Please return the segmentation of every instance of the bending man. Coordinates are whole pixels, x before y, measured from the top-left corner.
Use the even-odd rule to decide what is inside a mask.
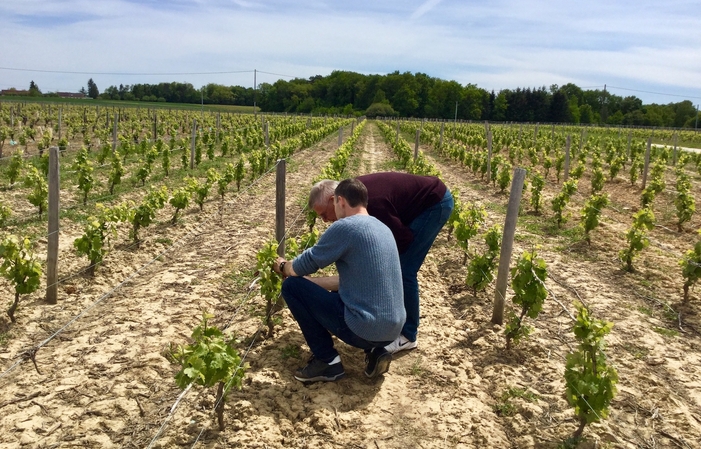
[[[404,302],[407,318],[399,337],[385,348],[391,353],[416,348],[419,322],[419,290],[417,274],[437,235],[448,219],[454,206],[453,197],[443,182],[436,177],[430,177],[394,172],[386,172],[360,176],[356,178],[366,185],[368,193],[368,205],[367,210],[370,215],[376,217],[390,228],[397,244],[401,266],[404,295]],[[333,192],[339,182],[331,180],[323,180],[312,186],[308,205],[325,221],[334,222],[337,218],[333,205]]]

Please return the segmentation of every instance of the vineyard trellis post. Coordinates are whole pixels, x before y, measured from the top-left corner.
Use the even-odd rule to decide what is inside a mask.
[[[649,137],[647,143],[646,151],[645,155],[643,172],[642,185],[642,189],[646,188],[647,177],[648,173],[650,157],[652,137]]]
[[[196,119],[193,119],[192,133],[191,140],[191,144],[190,165],[190,170],[194,169],[195,161],[196,136],[197,124]]]
[[[217,122],[216,127],[217,125],[216,140],[216,144],[219,145],[220,143],[221,122],[221,113],[219,112],[217,112]]]
[[[491,182],[491,169],[492,147],[492,134],[488,127],[488,125],[485,121],[485,125],[487,128],[487,167],[486,169],[487,183]]]
[[[113,131],[112,154],[116,151],[117,145],[117,137],[118,119],[118,115],[117,113],[113,111],[114,116]]]
[[[264,126],[264,130],[265,144],[266,148],[269,148],[270,144],[269,137],[269,122],[265,122]]]
[[[57,124],[58,130],[58,139],[60,140],[62,136],[62,108],[59,107],[58,110],[58,126]]]
[[[631,147],[632,131],[629,131],[628,135],[627,148],[627,158],[625,159],[629,160],[630,158],[631,151]]]
[[[157,111],[154,110],[153,125],[153,135],[152,139],[154,143],[156,142],[157,138]]]
[[[417,160],[418,156],[419,145],[420,141],[420,136],[421,130],[419,127],[416,131],[415,139],[414,158],[414,162]]]
[[[285,196],[286,180],[286,159],[280,159],[277,161],[276,174],[276,239],[278,243],[277,253],[281,257],[285,257],[285,210],[286,200]]]
[[[519,131],[518,139],[519,145],[521,145],[522,139],[523,124],[520,124]]]
[[[338,146],[339,148],[342,144],[343,140],[343,127],[342,125],[339,129],[338,138]]]
[[[564,182],[568,181],[570,168],[570,156],[571,140],[571,136],[569,133],[567,136],[565,152],[564,173],[564,179],[563,177]]]
[[[57,268],[58,260],[59,234],[59,216],[60,212],[59,195],[60,183],[59,160],[59,148],[55,146],[49,148],[48,199],[48,234],[47,257],[47,282],[46,299],[49,304],[57,304],[58,278],[58,272]]]
[[[445,122],[443,122],[441,123],[440,134],[440,138],[439,147],[441,148],[443,147],[444,131]]]
[[[506,291],[508,280],[510,260],[512,255],[513,243],[524,182],[526,174],[526,170],[522,168],[516,168],[514,171],[504,227],[500,255],[495,292],[493,313],[491,322],[499,325],[503,324]]]
[[[395,141],[398,142],[399,140],[400,125],[400,121],[398,119],[397,121],[396,132],[396,136]]]
[[[538,141],[537,140],[538,133],[538,129],[539,123],[536,123],[535,127],[534,136],[534,142]]]
[[[677,160],[677,149],[678,139],[678,135],[675,131],[674,137],[674,141],[673,158],[673,162],[672,160],[673,166],[676,166]]]

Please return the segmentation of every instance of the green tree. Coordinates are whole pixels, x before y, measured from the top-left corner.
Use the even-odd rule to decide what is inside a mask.
[[[90,78],[87,83],[88,87],[88,96],[93,99],[97,99],[99,95],[99,91],[97,86],[95,83],[92,78]]]

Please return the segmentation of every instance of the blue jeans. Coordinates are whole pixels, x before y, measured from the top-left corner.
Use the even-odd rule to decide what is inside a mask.
[[[453,195],[447,190],[443,198],[439,203],[427,209],[411,222],[409,226],[414,235],[414,239],[405,252],[400,257],[404,294],[404,302],[407,318],[401,332],[409,341],[416,341],[419,322],[419,290],[417,274],[427,254],[439,232],[447,221],[451,214],[454,206]]]
[[[344,318],[345,307],[338,292],[330,292],[308,280],[302,277],[288,277],[282,284],[282,295],[299,326],[311,351],[317,359],[327,363],[333,360],[338,354],[333,344],[332,334],[352,346],[368,351],[375,347],[383,347],[392,342],[371,342],[360,337],[349,329]]]

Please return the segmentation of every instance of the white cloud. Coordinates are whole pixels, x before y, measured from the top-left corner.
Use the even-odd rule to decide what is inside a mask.
[[[674,0],[661,4],[647,0],[636,3],[595,0],[584,3],[501,0],[476,3],[457,1],[427,0],[417,6],[403,1],[342,3],[325,0],[282,1],[222,0],[148,1],[29,0],[0,4],[0,16],[4,17],[0,58],[2,67],[89,72],[102,90],[110,85],[172,81],[189,82],[196,86],[210,83],[252,85],[252,74],[146,76],[102,75],[98,72],[129,73],[181,73],[261,70],[304,78],[337,70],[349,70],[364,73],[384,73],[396,70],[426,73],[431,76],[475,84],[486,89],[546,86],[571,82],[584,86],[611,84],[628,88],[701,97],[698,79],[701,68],[701,17],[693,12],[692,3]],[[91,75],[57,74],[0,70],[0,87],[26,87],[33,78],[43,90],[77,90]],[[259,82],[274,82],[278,77],[260,73]]]

